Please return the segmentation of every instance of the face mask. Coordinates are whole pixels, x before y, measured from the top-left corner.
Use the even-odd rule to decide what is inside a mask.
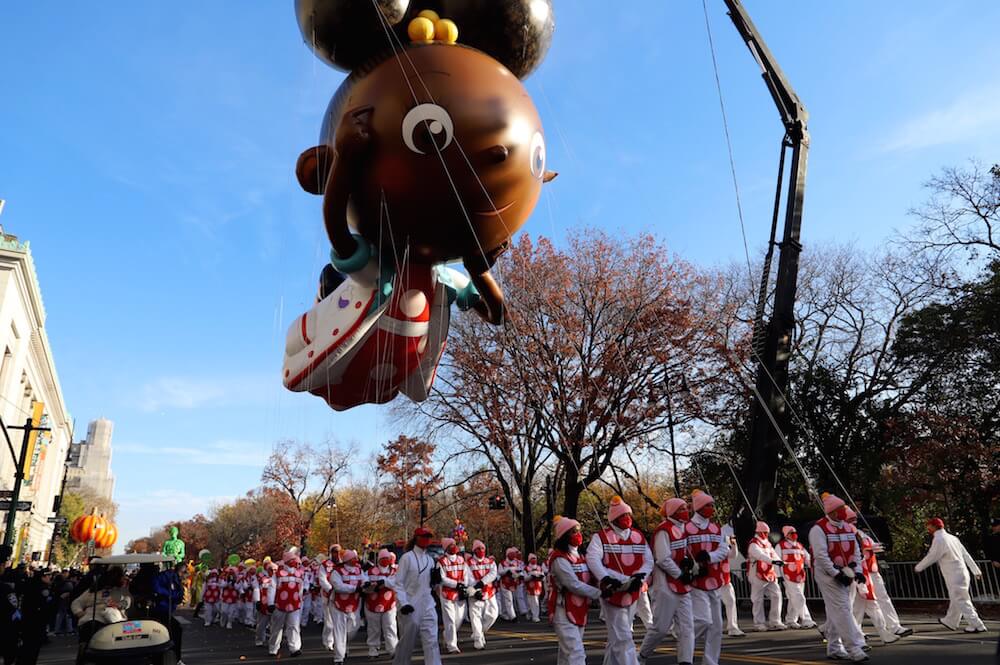
[[[715,513],[715,506],[710,504],[705,506],[697,512],[707,519],[711,519]]]
[[[385,558],[378,560],[379,567],[383,568],[387,568],[390,567],[391,563],[391,559]]]
[[[415,542],[418,547],[425,549],[429,546],[431,541],[430,537],[418,537]]]
[[[580,532],[576,532],[571,534],[568,541],[571,546],[578,547],[583,544],[583,534]]]
[[[836,521],[845,521],[847,514],[846,507],[842,506],[835,511],[832,515]]]
[[[795,532],[791,532],[788,536],[789,540],[793,541],[793,542],[798,540],[798,534]]]
[[[474,553],[476,557],[481,559],[485,557],[485,549],[481,548],[474,550]]]
[[[687,522],[690,518],[690,514],[686,508],[685,509],[676,511],[674,514],[674,519],[678,521]]]
[[[622,529],[630,529],[633,523],[631,515],[626,514],[618,518],[614,523]]]
[[[456,555],[458,552],[458,547],[453,545],[448,548],[448,554],[451,555]]]

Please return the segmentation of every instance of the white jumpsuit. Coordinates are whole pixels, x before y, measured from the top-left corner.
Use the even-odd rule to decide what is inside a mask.
[[[498,583],[498,573],[495,561],[488,556],[481,559],[474,557],[467,561],[474,578],[477,570],[482,570],[480,580],[484,586],[493,585],[494,595],[490,597],[479,600],[471,596],[469,600],[469,617],[472,631],[473,647],[478,650],[485,648],[486,642],[485,635],[494,624],[499,614],[496,590]],[[473,587],[477,581],[473,580]]]
[[[441,606],[443,629],[443,640],[445,648],[448,653],[459,653],[458,640],[458,631],[463,622],[467,603],[464,598],[458,597],[453,600],[447,598],[444,589],[456,589],[458,584],[462,584],[469,589],[473,583],[472,576],[462,554],[449,555],[445,554],[438,562],[441,578],[441,589],[439,595]],[[452,574],[461,577],[461,581],[453,579]],[[448,568],[454,568],[450,575]]]
[[[655,564],[651,577],[650,590],[656,600],[652,624],[647,630],[639,651],[640,658],[647,659],[653,656],[655,650],[671,631],[671,625],[675,626],[678,643],[677,648],[677,662],[682,663],[693,663],[694,643],[694,629],[691,593],[677,593],[668,586],[667,577],[676,580],[681,577],[682,571],[672,556],[676,548],[687,550],[686,537],[672,542],[667,533],[661,530],[656,532],[653,541],[653,552]],[[683,530],[683,522],[667,518],[672,522]]]
[[[406,605],[412,606],[414,611],[408,615],[399,613],[400,629],[400,638],[393,660],[393,665],[404,665],[412,662],[412,656],[416,648],[418,635],[421,641],[425,665],[441,665],[441,661],[437,635],[437,617],[431,584],[431,572],[437,564],[422,548],[414,546],[412,550],[405,552],[401,558],[396,575],[388,581],[397,594],[397,603],[401,610]]]
[[[834,579],[839,571],[831,559],[827,534],[818,523],[809,531],[809,542],[813,557],[814,578],[823,597],[826,613],[825,633],[827,640],[827,656],[838,657],[862,655],[865,644],[864,636],[854,620],[852,612],[852,589],[856,585],[844,586]],[[855,570],[861,571],[861,563],[859,547],[855,547],[851,561],[855,564]],[[843,524],[830,519],[830,524],[839,528]],[[854,537],[853,533],[836,535]]]
[[[518,594],[523,586],[523,563],[518,560],[506,559],[498,565],[498,571],[501,581],[498,585],[497,593],[499,598],[499,607],[500,617],[508,621],[516,620],[518,612],[517,603]],[[512,589],[505,588],[502,581],[504,578],[516,580],[516,586]]]
[[[916,565],[915,570],[920,572],[937,562],[947,587],[950,601],[948,611],[941,621],[949,628],[957,630],[964,617],[969,629],[978,631],[987,629],[978,615],[971,600],[970,591],[970,570],[977,578],[982,574],[978,565],[958,538],[942,529],[934,531],[932,543],[927,555]]]
[[[268,647],[270,655],[278,655],[283,636],[287,641],[288,648],[291,653],[298,653],[301,649],[300,619],[301,610],[302,574],[300,570],[283,564],[277,572],[275,582],[268,590],[268,606],[277,606],[270,619],[270,635]],[[298,604],[290,600],[283,602],[282,593],[292,597],[296,593],[300,594]],[[282,611],[281,606],[291,608],[287,611]]]
[[[266,576],[262,580],[255,576],[251,580],[253,591],[253,600],[254,604],[262,603],[266,604],[270,589],[274,583],[272,577]],[[270,621],[270,616],[262,611],[256,610],[255,639],[255,646],[264,646],[267,635],[267,628]]]
[[[602,600],[607,632],[607,643],[604,653],[603,665],[638,665],[638,658],[633,635],[633,625],[636,609],[635,603],[627,607],[618,607]],[[586,558],[588,567],[598,583],[608,576],[626,583],[630,577],[622,573],[606,568],[603,563],[604,555],[604,546],[599,534],[594,533],[587,551]],[[652,552],[646,544],[642,565],[636,572],[648,576],[654,565]],[[611,526],[619,540],[627,542],[630,538],[632,529],[621,529],[613,523]]]
[[[692,612],[694,621],[696,647],[699,641],[704,641],[702,665],[720,665],[723,625],[721,595],[718,588],[711,590],[699,589],[697,579],[691,591]],[[696,512],[691,517],[688,527],[689,549],[695,544],[694,538],[718,542],[718,547],[709,553],[709,564],[720,565],[729,559],[730,543],[721,530],[717,537],[704,533],[712,527],[711,520]],[[693,536],[691,531],[692,525],[701,535]]]
[[[348,568],[344,566],[331,572],[329,577],[330,591],[330,614],[333,619],[333,650],[335,663],[342,663],[345,659],[348,645],[360,628],[360,596],[357,592],[359,583],[362,584],[368,580],[366,574],[358,567],[356,573],[349,573]],[[336,594],[348,594],[357,595],[357,605],[353,610],[345,612],[336,606],[335,600]]]
[[[781,618],[782,608],[782,596],[777,581],[768,581],[761,578],[756,569],[758,561],[767,566],[780,557],[769,542],[758,535],[750,543],[748,549],[748,575],[751,587],[752,616],[755,630],[760,630],[784,628]],[[770,602],[770,610],[765,621],[764,601],[766,597]]]
[[[738,626],[738,616],[736,598],[732,577],[742,575],[742,563],[745,559],[731,540],[733,536],[733,530],[731,524],[727,524],[722,527],[722,536],[730,546],[728,558],[730,567],[730,582],[720,587],[720,596],[725,612],[725,630],[731,636],[740,636],[744,634]]]
[[[387,588],[377,589],[371,593],[365,602],[365,613],[367,629],[367,643],[369,650],[367,654],[371,657],[378,657],[383,638],[387,652],[390,656],[394,655],[398,643],[397,626],[397,613],[398,605],[393,598],[389,580],[395,573],[395,565],[387,568],[378,567],[372,568],[368,573],[370,582],[383,582]],[[383,611],[377,611],[382,602],[392,602],[392,607]],[[378,594],[383,594],[384,597],[371,600]],[[368,605],[373,605],[376,609],[371,609]]]
[[[557,665],[586,665],[586,654],[583,641],[585,627],[572,623],[567,616],[564,606],[564,597],[560,591],[567,591],[575,595],[595,600],[601,596],[597,587],[587,584],[580,580],[567,559],[558,556],[552,560],[550,570],[557,596],[555,611],[551,619],[558,641]],[[569,552],[574,558],[578,556],[578,549],[570,546]]]
[[[811,628],[815,626],[807,605],[804,591],[806,582],[794,582],[790,581],[782,568],[778,573],[783,579],[783,583],[788,601],[786,612],[785,623],[793,627]],[[802,565],[805,570],[811,567],[811,557],[807,549],[801,546],[797,547],[786,545],[787,552],[781,547],[786,541],[782,541],[776,550],[778,558],[784,561],[787,554],[795,553],[803,557]]]

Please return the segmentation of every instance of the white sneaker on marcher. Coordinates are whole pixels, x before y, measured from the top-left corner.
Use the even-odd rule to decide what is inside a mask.
[[[864,662],[869,660],[869,655],[862,650],[854,650],[848,653],[851,661],[856,662]]]
[[[759,632],[766,632],[769,630],[768,629],[767,625],[763,624],[754,624],[753,629],[754,631]]]
[[[741,637],[745,636],[745,632],[744,632],[738,628],[733,628],[726,633],[731,637]]]

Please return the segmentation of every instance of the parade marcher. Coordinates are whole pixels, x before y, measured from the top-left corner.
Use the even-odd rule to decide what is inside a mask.
[[[178,606],[182,603],[184,594],[184,586],[180,578],[180,574],[184,569],[184,563],[177,563],[172,567],[165,570],[158,575],[153,584],[154,596],[156,600],[151,617],[168,628],[168,632],[173,645],[173,650],[176,657],[176,665],[183,665],[182,656],[182,640],[183,630],[175,615]]]
[[[519,553],[516,547],[510,547],[506,549],[505,558],[498,566],[498,572],[500,576],[499,602],[500,610],[500,617],[507,621],[516,621],[517,617],[516,599],[519,587],[523,584],[523,565],[518,557]]]
[[[600,597],[601,593],[592,583],[593,578],[585,557],[581,556],[578,549],[584,541],[579,522],[569,518],[556,518],[553,528],[554,543],[549,561],[550,573],[549,594],[547,600],[548,615],[558,638],[557,665],[586,665],[586,656],[583,640],[589,607],[592,600]]]
[[[928,553],[914,568],[918,573],[937,563],[947,586],[950,601],[948,611],[939,622],[950,630],[957,631],[964,617],[967,624],[965,631],[971,633],[985,632],[987,629],[977,613],[970,596],[970,571],[977,580],[982,576],[981,570],[959,539],[946,531],[943,521],[939,518],[933,518],[927,521],[928,532],[932,534],[932,543]]]
[[[653,557],[645,538],[639,530],[633,528],[631,507],[623,501],[621,497],[616,496],[611,499],[607,515],[609,526],[593,535],[586,554],[588,568],[600,581],[600,589],[613,591],[602,602],[607,630],[607,643],[604,656],[604,665],[636,665],[638,659],[633,636],[633,625],[637,600],[644,580],[653,568]]]
[[[241,581],[242,598],[241,621],[246,627],[255,627],[255,603],[253,599],[253,592],[254,582],[257,576],[256,561],[252,559],[247,559],[244,563],[243,577]]]
[[[393,657],[398,643],[397,630],[397,608],[396,595],[391,585],[391,580],[396,573],[395,556],[386,549],[380,549],[377,555],[376,565],[368,570],[368,584],[365,593],[365,613],[367,628],[367,641],[369,658],[378,657],[383,639],[387,654]]]
[[[319,581],[316,576],[317,571],[314,563],[308,556],[304,556],[301,560],[303,575],[303,596],[300,620],[300,627],[304,628],[308,623],[309,619],[312,615],[313,589],[319,586]]]
[[[746,634],[738,627],[738,617],[736,597],[732,579],[733,575],[739,574],[744,559],[737,546],[734,532],[731,524],[728,523],[722,527],[722,537],[729,546],[729,553],[726,567],[723,572],[723,585],[720,589],[720,595],[725,614],[725,632],[731,637],[742,637]]]
[[[901,639],[887,625],[883,612],[876,596],[871,576],[873,570],[878,572],[878,563],[876,558],[874,541],[858,529],[856,524],[857,514],[848,520],[855,529],[856,540],[861,551],[862,561],[862,573],[866,582],[858,585],[853,603],[853,616],[860,629],[865,614],[867,614],[884,644],[890,644]]]
[[[545,577],[545,572],[543,567],[539,562],[536,554],[532,553],[528,555],[528,561],[524,569],[525,579],[525,590],[529,612],[528,613],[530,621],[536,623],[540,623],[540,601],[543,591],[543,581]]]
[[[729,575],[729,542],[723,535],[722,528],[712,520],[715,514],[714,498],[702,490],[693,490],[690,506],[695,510],[685,527],[688,549],[697,565],[690,593],[694,626],[695,642],[704,640],[702,663],[706,665],[718,665],[721,655],[722,634],[723,626],[720,591]]]
[[[357,553],[353,550],[345,550],[341,557],[341,564],[334,568],[329,578],[330,594],[332,607],[330,613],[333,618],[333,648],[335,665],[343,663],[346,657],[348,643],[356,634],[360,626],[360,617],[361,591],[368,578],[361,567]]]
[[[864,650],[864,636],[853,618],[850,593],[853,586],[864,579],[861,569],[860,551],[857,545],[853,527],[846,523],[847,508],[843,500],[831,494],[824,494],[822,500],[825,516],[816,522],[809,533],[809,543],[812,554],[814,577],[823,598],[827,617],[825,635],[827,642],[827,657],[834,659],[849,659],[856,662],[867,661],[868,657]]]
[[[782,530],[783,538],[777,550],[778,556],[784,564],[780,571],[784,581],[785,592],[788,600],[785,621],[786,625],[792,628],[812,628],[816,627],[807,606],[804,592],[806,577],[806,571],[811,565],[811,557],[806,549],[798,540],[797,530],[792,526],[784,526]]]
[[[782,600],[781,591],[778,585],[776,568],[783,566],[783,562],[769,541],[770,528],[764,521],[756,521],[755,534],[748,547],[748,575],[751,586],[751,598],[754,629],[758,631],[775,630],[783,630],[788,627],[781,621]],[[770,611],[766,620],[764,606],[765,596],[770,602]]]
[[[651,589],[656,599],[653,624],[647,631],[639,651],[639,662],[644,664],[671,631],[671,626],[675,626],[677,634],[677,663],[692,663],[694,650],[694,626],[690,592],[694,562],[688,551],[686,524],[690,517],[686,502],[679,498],[670,498],[664,502],[660,512],[664,519],[653,532],[653,553],[655,564],[651,577]]]
[[[440,542],[446,553],[438,560],[441,582],[439,595],[440,599],[443,628],[443,641],[447,653],[461,653],[458,644],[458,630],[464,620],[467,588],[473,584],[471,573],[467,567],[464,556],[460,553],[456,541],[452,538],[446,537]]]
[[[268,604],[268,598],[272,589],[276,583],[277,565],[269,560],[252,581],[252,598],[256,606],[255,646],[260,647],[266,646],[267,631],[271,618],[271,614]]]
[[[526,564],[522,553],[516,547],[513,557],[517,564],[519,571],[519,583],[513,594],[514,605],[517,616],[522,618],[527,619],[529,612],[527,598],[525,580],[526,582],[525,569]]]
[[[329,580],[329,573],[333,566],[327,567],[327,557],[319,555],[314,558],[313,569],[313,582],[308,593],[311,597],[309,619],[314,623],[319,624],[323,624],[325,617],[327,598],[322,587],[321,578],[325,577]]]
[[[425,665],[441,665],[437,634],[438,630],[437,617],[432,588],[438,584],[439,571],[432,556],[426,552],[434,535],[428,528],[420,527],[415,530],[410,546],[401,558],[396,574],[389,582],[396,592],[400,618],[399,633],[400,637],[393,660],[394,665],[405,665],[411,662],[419,635]]]
[[[888,628],[896,636],[905,637],[913,634],[913,630],[901,625],[898,614],[888,593],[881,569],[886,564],[873,560],[874,565],[870,570],[868,574],[874,593]],[[858,530],[863,539],[867,538],[873,542],[872,551],[872,558],[883,550],[881,543],[875,541],[863,531]]]
[[[499,610],[496,595],[496,584],[498,575],[497,564],[492,556],[487,556],[485,545],[482,541],[474,540],[472,550],[472,555],[467,562],[473,581],[473,591],[469,599],[469,617],[472,631],[473,647],[478,650],[484,649],[486,644],[485,635],[494,624],[499,615]]]
[[[282,563],[279,567],[275,581],[268,593],[268,610],[271,615],[269,647],[269,654],[277,656],[284,636],[291,656],[298,656],[301,652],[300,620],[303,586],[303,574],[297,548],[293,547],[283,554]]]
[[[201,602],[204,613],[204,626],[209,627],[213,622],[221,619],[222,599],[222,590],[218,571],[214,569],[210,569],[206,574],[202,590]]]
[[[322,562],[319,574],[321,607],[313,606],[312,611],[314,618],[318,615],[319,619],[318,623],[322,623],[322,643],[327,650],[333,650],[333,619],[331,612],[329,577],[340,562],[339,545],[335,559],[332,555]]]
[[[231,565],[225,572],[225,576],[220,583],[221,589],[221,613],[220,626],[231,630],[233,622],[236,617],[236,611],[239,603],[240,591],[237,581],[237,569]]]

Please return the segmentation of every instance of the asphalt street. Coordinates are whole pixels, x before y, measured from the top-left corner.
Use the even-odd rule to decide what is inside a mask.
[[[907,615],[902,622],[915,630],[915,635],[883,648],[877,637],[871,637],[871,663],[890,665],[996,665],[995,654],[1000,622],[988,622],[990,632],[983,634],[954,633],[941,626],[931,615]],[[461,634],[461,654],[443,656],[443,662],[458,665],[485,663],[493,665],[555,665],[557,652],[556,639],[545,619],[540,623],[498,623],[489,634],[486,651],[473,651],[467,623]],[[743,638],[724,638],[722,659],[724,663],[766,665],[828,664],[820,634],[814,630],[790,630],[785,632],[749,633]],[[182,611],[181,618],[184,622],[184,665],[195,665],[244,663],[249,665],[275,662],[263,648],[254,648],[252,631],[243,627],[225,630],[215,626],[206,629],[199,620],[191,621],[190,611]],[[297,665],[332,665],[332,654],[324,650],[320,642],[320,625],[310,625],[303,633],[303,651],[301,656],[289,661]],[[75,638],[57,637],[42,652],[39,663],[54,664],[72,663],[75,653]],[[602,662],[605,630],[593,612],[586,636],[589,665],[596,665]],[[369,662],[363,635],[358,635],[352,643],[347,661],[356,663]],[[653,665],[671,665],[677,661],[672,643],[666,642],[649,662]],[[640,641],[644,629],[636,622],[636,640]],[[373,663],[385,665],[391,660],[383,655]],[[277,660],[289,660],[284,648]],[[423,662],[419,655],[413,661]]]

